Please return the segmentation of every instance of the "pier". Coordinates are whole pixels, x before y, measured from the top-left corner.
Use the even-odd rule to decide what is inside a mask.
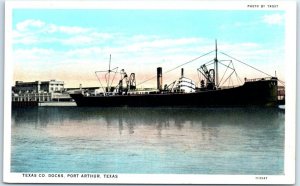
[[[38,106],[38,101],[12,101],[12,108],[23,107],[34,107]]]

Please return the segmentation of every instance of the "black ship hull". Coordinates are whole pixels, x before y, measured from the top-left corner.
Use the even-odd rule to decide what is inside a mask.
[[[262,79],[253,81],[246,81],[243,85],[232,88],[212,90],[205,90],[192,93],[166,93],[146,94],[122,95],[100,96],[86,96],[82,94],[70,94],[71,96],[76,102],[78,107],[122,107],[126,106],[131,107],[210,107],[219,106],[223,107],[236,106],[277,106],[277,78],[272,78],[267,80]]]

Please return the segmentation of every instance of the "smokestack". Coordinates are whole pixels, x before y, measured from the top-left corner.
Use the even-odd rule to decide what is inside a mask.
[[[157,89],[162,90],[162,67],[158,67],[157,70]]]
[[[181,68],[181,77],[184,77],[184,70],[185,69]]]

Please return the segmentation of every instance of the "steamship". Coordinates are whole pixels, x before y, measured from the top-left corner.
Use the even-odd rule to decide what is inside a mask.
[[[118,68],[110,69],[111,57],[109,63],[109,70],[105,71],[96,71],[95,73],[101,85],[98,91],[88,91],[83,89],[69,94],[79,107],[165,107],[212,107],[251,106],[276,106],[278,102],[278,77],[269,76],[264,78],[250,79],[244,79],[243,85],[222,87],[218,69],[219,65],[223,65],[232,71],[231,75],[236,74],[233,64],[224,64],[223,60],[218,60],[217,44],[214,50],[206,54],[215,53],[214,59],[209,62],[202,65],[197,70],[203,79],[199,81],[199,86],[191,79],[185,77],[183,68],[181,68],[180,78],[169,85],[163,85],[163,75],[161,66],[157,68],[157,75],[153,78],[157,79],[157,89],[138,89],[137,87],[134,73],[130,73],[129,77],[123,69],[118,72]],[[120,74],[121,78],[116,86],[112,86],[110,79],[114,79],[116,74]],[[102,86],[101,80],[97,74],[104,73],[106,86]],[[204,55],[197,58],[203,57]]]

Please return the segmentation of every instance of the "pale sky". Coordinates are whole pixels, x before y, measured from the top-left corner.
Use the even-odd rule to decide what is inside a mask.
[[[283,11],[232,11],[220,10],[216,11],[200,10],[110,10],[34,9],[14,9],[13,14],[13,48],[14,80],[30,81],[55,79],[65,81],[65,87],[78,87],[80,83],[84,86],[100,86],[94,71],[108,69],[109,56],[112,55],[112,67],[119,67],[119,71],[124,68],[128,75],[132,72],[136,73],[137,84],[156,75],[156,68],[160,66],[164,72],[197,57],[214,50],[216,38],[219,50],[228,54],[271,75],[275,75],[275,71],[280,79],[284,80],[284,67],[285,23]],[[198,83],[197,67],[214,58],[214,53],[185,66],[185,75]],[[264,77],[266,76],[234,61],[234,65],[241,79],[248,78]],[[180,68],[167,74],[163,74],[164,84],[169,84],[180,77]],[[156,87],[156,79],[141,85],[145,87]],[[219,60],[226,60],[230,58],[218,53]]]

